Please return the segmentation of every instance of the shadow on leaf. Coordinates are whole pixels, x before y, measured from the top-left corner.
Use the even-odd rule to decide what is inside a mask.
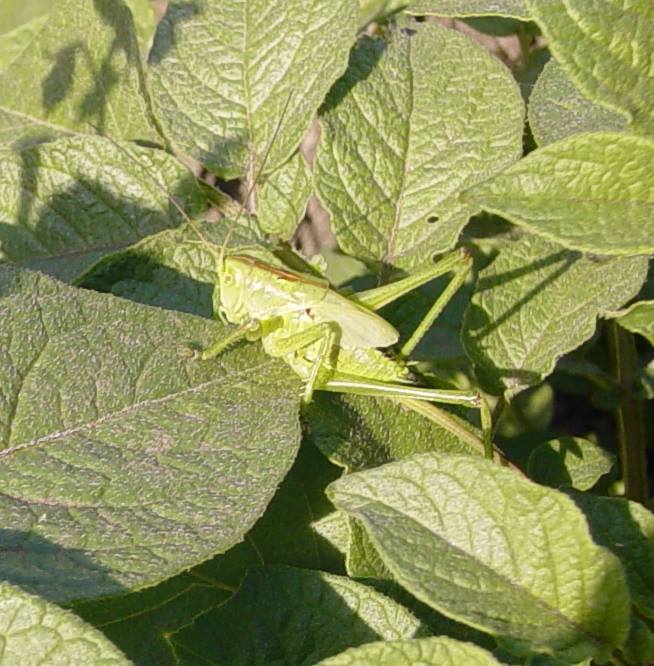
[[[50,56],[52,66],[41,82],[42,105],[48,115],[73,94],[74,85],[80,74],[80,68],[85,64],[89,76],[90,86],[75,104],[75,120],[80,123],[88,122],[95,125],[101,133],[105,131],[109,97],[111,92],[120,81],[121,76],[117,63],[117,57],[122,54],[130,67],[139,67],[139,52],[131,18],[127,17],[128,11],[126,7],[122,8],[112,0],[93,0],[93,4],[101,22],[112,29],[114,36],[106,52],[98,57],[91,49],[98,45],[85,43],[79,40],[63,45],[58,51]]]
[[[160,63],[177,44],[177,36],[176,32],[181,24],[190,20],[201,12],[200,3],[196,0],[192,0],[187,2],[176,2],[169,5],[166,13],[159,24],[152,49],[149,56],[149,64],[156,65]]]
[[[75,600],[120,593],[126,589],[112,578],[104,568],[98,564],[82,550],[67,548],[27,531],[21,531],[10,529],[0,529],[0,575],[2,579],[16,585],[29,592],[59,603],[67,603]]]

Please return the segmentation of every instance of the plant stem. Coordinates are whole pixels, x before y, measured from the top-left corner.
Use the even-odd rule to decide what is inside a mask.
[[[648,498],[648,483],[646,463],[646,444],[642,411],[642,403],[634,397],[633,389],[637,367],[637,358],[633,335],[618,325],[615,321],[609,320],[606,324],[610,351],[613,377],[621,390],[621,401],[616,413],[616,420],[619,454],[625,488],[625,497],[644,504]]]

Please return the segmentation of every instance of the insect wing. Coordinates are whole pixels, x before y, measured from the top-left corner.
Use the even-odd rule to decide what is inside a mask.
[[[396,329],[380,316],[360,305],[355,303],[334,291],[330,290],[320,302],[310,308],[310,312],[315,321],[324,322],[336,322],[341,328],[340,346],[348,348],[360,348],[387,347],[397,342],[399,335]]]

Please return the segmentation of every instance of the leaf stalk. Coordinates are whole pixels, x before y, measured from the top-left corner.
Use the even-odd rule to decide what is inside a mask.
[[[646,444],[642,408],[642,403],[633,395],[637,369],[637,357],[633,335],[614,321],[609,319],[606,324],[613,376],[621,392],[621,401],[616,413],[616,421],[618,444],[618,451],[621,462],[626,498],[645,504],[649,496],[646,457]]]

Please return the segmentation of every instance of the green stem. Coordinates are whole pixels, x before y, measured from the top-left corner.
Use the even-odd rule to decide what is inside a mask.
[[[642,403],[634,397],[633,390],[637,368],[637,358],[633,335],[621,327],[615,321],[609,320],[606,324],[614,379],[620,387],[622,395],[616,414],[616,420],[619,454],[621,462],[626,498],[645,504],[648,498],[648,483],[646,463],[646,444],[642,411]]]

